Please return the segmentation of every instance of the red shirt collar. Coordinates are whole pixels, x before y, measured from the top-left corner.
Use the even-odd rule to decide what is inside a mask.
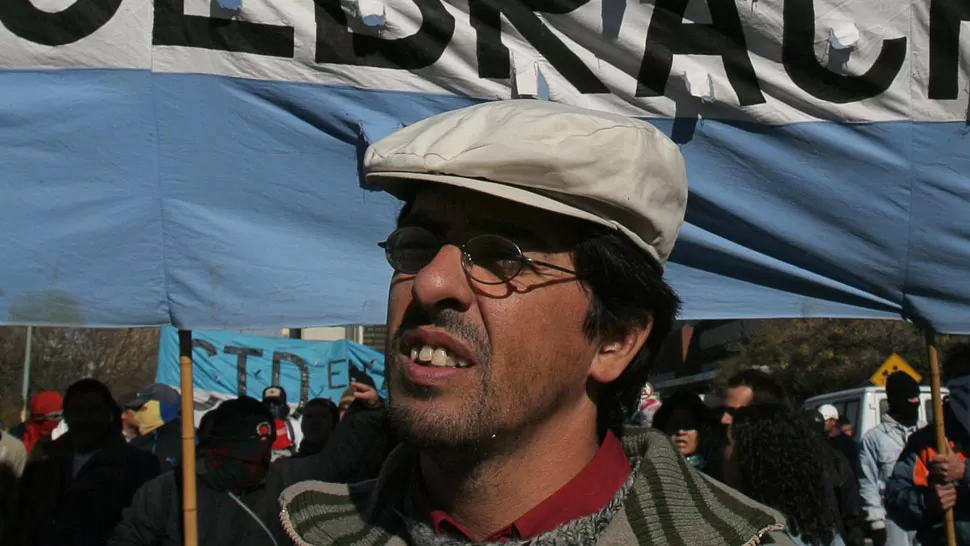
[[[513,538],[528,539],[553,530],[567,523],[600,510],[611,500],[629,477],[631,466],[619,440],[610,430],[594,457],[583,470],[555,493],[510,524],[482,539],[483,542],[505,542]],[[436,534],[440,535],[444,531],[459,534],[472,541],[476,540],[465,528],[443,511],[428,509],[428,518]]]

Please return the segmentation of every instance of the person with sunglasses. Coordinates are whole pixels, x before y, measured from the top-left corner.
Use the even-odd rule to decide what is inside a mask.
[[[396,228],[381,245],[394,274],[390,280],[386,366],[390,422],[401,442],[386,460],[378,479],[350,486],[306,481],[287,488],[281,496],[283,529],[300,545],[529,543],[534,544],[752,544],[762,539],[788,545],[783,516],[706,477],[688,464],[661,431],[624,426],[635,413],[654,357],[671,328],[680,302],[662,275],[683,221],[687,195],[685,165],[677,146],[652,125],[641,120],[539,101],[512,100],[487,103],[435,116],[403,129],[368,148],[363,161],[366,182],[404,201]]]

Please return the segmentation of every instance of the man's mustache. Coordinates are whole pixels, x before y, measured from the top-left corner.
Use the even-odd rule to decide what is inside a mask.
[[[479,328],[466,319],[460,312],[452,309],[443,309],[435,312],[433,316],[419,305],[413,303],[406,309],[401,324],[393,336],[392,347],[396,348],[400,347],[400,339],[409,331],[424,326],[429,326],[439,328],[469,344],[476,354],[476,360],[479,365],[485,365],[490,362],[491,353],[487,335]]]

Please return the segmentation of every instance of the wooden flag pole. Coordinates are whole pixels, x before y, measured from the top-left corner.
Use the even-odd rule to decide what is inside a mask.
[[[943,413],[943,404],[941,392],[941,376],[936,336],[932,330],[925,330],[925,337],[931,376],[931,385],[934,416],[934,426],[937,452],[944,455],[950,451],[945,431]],[[953,508],[945,511],[945,526],[948,546],[957,546]]]
[[[183,540],[185,546],[198,546],[197,495],[194,404],[194,394],[192,359],[192,332],[187,330],[178,330],[181,383],[182,450],[183,510]]]

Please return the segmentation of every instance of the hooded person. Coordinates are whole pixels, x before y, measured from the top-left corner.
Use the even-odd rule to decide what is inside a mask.
[[[138,436],[129,441],[131,446],[151,454],[157,458],[163,472],[174,468],[179,462],[181,455],[181,421],[180,417],[181,397],[173,387],[163,384],[152,384],[137,393],[135,398],[125,405],[125,410],[133,410],[129,421],[137,426]]]
[[[59,392],[53,391],[43,391],[32,396],[29,404],[30,418],[24,425],[23,443],[28,455],[44,439],[51,439],[50,436],[62,421],[63,399]]]
[[[944,512],[952,507],[955,519],[958,544],[970,544],[970,476],[966,466],[970,453],[970,344],[958,344],[949,350],[943,368],[950,394],[945,404],[943,419],[949,449],[947,454],[937,453],[934,426],[926,426],[911,434],[886,481],[884,501],[886,517],[904,531],[915,532],[916,540],[921,544],[945,544]],[[899,390],[890,401],[890,417],[908,430],[917,425],[919,394],[907,381],[898,378]]]
[[[303,437],[302,429],[299,421],[292,416],[290,407],[288,404],[286,391],[282,386],[274,385],[264,389],[262,397],[263,403],[273,416],[276,430],[276,439],[273,445],[273,460],[290,457],[296,454]]]
[[[302,411],[301,428],[303,435],[303,440],[299,445],[298,457],[306,457],[322,452],[339,421],[339,410],[332,400],[323,398],[314,398],[305,404]]]
[[[199,543],[208,546],[249,546],[276,545],[281,537],[272,533],[267,525],[275,516],[275,496],[266,495],[265,480],[270,466],[272,447],[276,432],[272,416],[264,404],[253,398],[245,397],[228,400],[204,415],[200,424],[196,466]],[[147,483],[136,495],[108,544],[112,546],[182,546],[182,470],[178,468]]]

